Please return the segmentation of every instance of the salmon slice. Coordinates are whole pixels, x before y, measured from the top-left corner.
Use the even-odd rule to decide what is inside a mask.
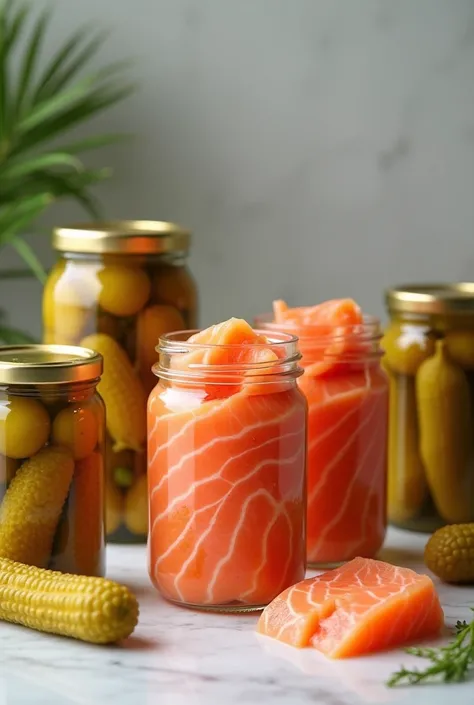
[[[409,569],[393,566],[380,561],[357,557],[341,567],[303,581],[284,591],[264,609],[257,626],[258,632],[296,647],[311,646],[332,658],[347,658],[400,646],[415,641],[439,635],[444,622],[444,615],[432,581],[428,576],[420,575]]]
[[[371,344],[364,340],[363,331],[364,316],[361,309],[353,299],[333,299],[311,307],[303,307],[289,308],[285,302],[280,300],[273,303],[274,321],[283,325],[286,330],[293,330],[300,338],[300,350],[303,356],[303,368],[311,367],[310,373],[314,376],[325,374],[334,370],[343,371],[354,358],[371,352]]]
[[[363,370],[332,377],[312,377],[306,374],[300,380],[300,386],[308,401],[308,436],[307,481],[308,485],[307,554],[309,564],[322,565],[351,559],[356,555],[367,557],[374,556],[384,542],[386,521],[386,464],[387,454],[388,390],[385,374],[376,366],[372,365]]]
[[[352,326],[362,324],[363,318],[361,309],[355,301],[351,299],[333,299],[311,307],[301,307],[289,308],[285,301],[279,300],[273,303],[274,318],[277,323],[282,323],[286,321],[290,321],[296,323],[300,326],[318,326],[323,330],[326,326],[333,328],[336,326]]]
[[[186,354],[175,357],[172,364],[175,369],[188,369],[192,365],[225,365],[245,362],[245,358],[251,353],[251,346],[268,344],[265,336],[257,334],[249,324],[243,319],[232,318],[219,324],[214,325],[191,336],[187,342],[193,345],[203,346]]]
[[[155,585],[168,599],[191,605],[266,604],[285,587],[304,577],[305,561],[304,539],[305,441],[306,402],[297,387],[285,391],[251,396],[242,391],[227,398],[203,402],[198,396],[193,410],[187,394],[188,410],[179,410],[183,402],[181,389],[168,389],[164,395],[155,390],[149,401],[148,469],[151,523],[149,542],[150,574]]]

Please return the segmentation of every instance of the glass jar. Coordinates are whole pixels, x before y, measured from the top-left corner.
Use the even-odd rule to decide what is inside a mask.
[[[380,325],[377,319],[365,316],[363,325],[342,327],[300,325],[294,322],[275,323],[271,314],[257,318],[256,325],[268,331],[281,330],[298,336],[304,372],[298,383],[308,402],[307,517],[307,558],[310,568],[332,567],[357,556],[374,557],[382,546],[386,531],[386,492],[388,379],[380,364]]]
[[[96,389],[102,370],[102,357],[96,353],[81,347],[27,345],[0,347],[0,556],[23,563],[81,575],[104,576],[104,461],[105,407]]]
[[[157,382],[151,370],[157,358],[156,348],[160,334],[193,327],[197,324],[197,290],[186,265],[190,236],[178,226],[162,222],[135,221],[99,223],[57,228],[53,234],[53,247],[61,254],[44,288],[43,309],[44,343],[83,344],[100,352],[104,356],[105,370],[99,389],[107,407],[106,470],[106,529],[108,541],[124,543],[145,542],[148,528],[146,467],[146,398]]]
[[[270,344],[206,345],[186,342],[193,331],[165,336],[160,340],[159,362],[155,367],[159,382],[148,401],[148,472],[150,504],[149,567],[151,581],[168,600],[196,608],[226,611],[248,611],[261,609],[286,588],[305,577],[305,464],[307,405],[295,381],[301,373],[296,338],[284,335],[272,335]]]
[[[387,291],[386,301],[391,320],[385,332],[382,344],[385,351],[384,363],[390,378],[388,513],[390,522],[402,528],[430,532],[446,524],[474,521],[474,283],[403,286]]]

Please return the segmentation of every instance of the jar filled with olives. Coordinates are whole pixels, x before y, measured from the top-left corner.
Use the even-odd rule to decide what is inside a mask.
[[[164,333],[197,327],[197,289],[186,264],[191,235],[176,224],[151,221],[115,221],[84,224],[57,228],[53,235],[53,247],[60,256],[46,283],[43,298],[43,330],[45,343],[79,344],[99,352],[104,360],[104,372],[98,389],[106,404],[106,478],[105,495],[107,540],[120,543],[145,542],[148,528],[148,517],[146,441],[146,410],[147,398],[157,381],[151,369],[157,359],[156,346]]]
[[[474,282],[457,284],[411,285],[390,289],[385,296],[390,320],[382,341],[384,352],[383,363],[390,381],[388,492],[388,518],[392,524],[409,529],[430,532],[445,524],[469,522],[474,521]]]

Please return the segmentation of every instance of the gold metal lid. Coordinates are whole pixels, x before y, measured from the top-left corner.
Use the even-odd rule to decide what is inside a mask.
[[[13,345],[0,347],[0,385],[28,384],[43,385],[91,381],[100,377],[103,369],[103,359],[101,355],[92,350],[77,346],[55,345]]]
[[[55,228],[53,232],[52,245],[55,250],[63,252],[86,253],[99,253],[160,254],[176,252],[187,253],[190,245],[190,233],[174,223],[159,221],[140,221],[102,221],[87,223],[79,223],[68,226]]]
[[[405,285],[392,288],[386,291],[385,299],[388,310],[393,313],[434,314],[474,314],[474,282],[461,282],[459,283],[440,283]]]

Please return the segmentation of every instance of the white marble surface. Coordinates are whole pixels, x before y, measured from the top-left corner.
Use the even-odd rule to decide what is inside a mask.
[[[258,615],[235,616],[198,613],[171,605],[161,600],[148,581],[144,547],[113,547],[109,548],[108,575],[127,584],[136,591],[141,607],[140,622],[133,637],[120,647],[96,647],[31,631],[10,625],[0,624],[0,705],[98,705],[109,701],[120,705],[315,705],[358,705],[362,703],[396,705],[439,705],[448,700],[456,705],[472,705],[474,698],[474,681],[458,685],[387,689],[383,684],[390,673],[401,665],[419,661],[398,651],[344,662],[331,662],[311,650],[299,651],[256,636],[254,630]],[[391,531],[382,558],[422,570],[421,553],[425,538],[407,533]],[[449,587],[438,584],[448,626],[458,619],[470,618],[469,605],[474,605],[474,589]]]

